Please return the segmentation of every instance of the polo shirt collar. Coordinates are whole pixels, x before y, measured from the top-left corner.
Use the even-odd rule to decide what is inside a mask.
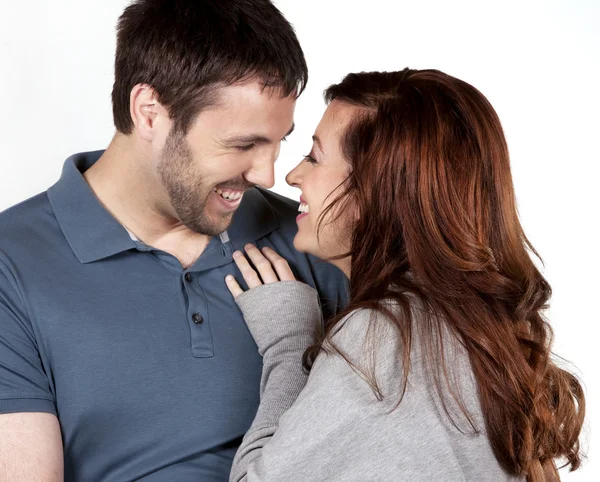
[[[240,205],[233,217],[231,225],[227,229],[228,236],[234,249],[242,249],[246,243],[252,243],[274,231],[279,227],[277,216],[273,208],[265,197],[261,188],[254,187],[245,192]]]
[[[104,208],[87,183],[82,174],[98,160],[104,151],[96,151],[72,155],[65,162],[61,177],[47,192],[49,200],[59,225],[77,259],[84,264],[103,259],[131,249],[136,249],[136,244],[124,227]],[[260,188],[253,188],[246,192],[239,207],[233,217],[232,222],[226,232],[234,249],[242,249],[245,244],[254,242],[277,229],[279,225],[276,214],[264,196]]]
[[[135,248],[135,243],[130,237],[124,227],[104,208],[87,183],[82,174],[98,160],[104,151],[97,151],[85,153],[75,154],[65,161],[61,177],[57,183],[48,190],[48,197],[59,225],[77,259],[82,263],[90,263]]]

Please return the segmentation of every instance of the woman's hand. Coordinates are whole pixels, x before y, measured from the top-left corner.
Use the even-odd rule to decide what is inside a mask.
[[[232,254],[236,264],[248,286],[251,289],[267,284],[275,283],[279,281],[294,281],[295,278],[287,261],[272,249],[267,247],[260,250],[252,244],[247,244],[244,248],[248,257],[257,269],[258,273],[254,270],[242,252],[236,251]],[[244,292],[232,275],[228,275],[225,280],[230,291],[236,299]]]
[[[270,248],[260,249],[249,243],[243,248],[257,270],[252,267],[244,254],[238,251],[234,252],[233,258],[249,288],[245,293],[231,274],[226,277],[226,283],[244,317],[246,323],[263,357],[277,356],[286,353],[296,360],[300,368],[303,351],[314,342],[316,334],[322,323],[322,315],[316,290],[308,285],[296,280],[286,260]]]

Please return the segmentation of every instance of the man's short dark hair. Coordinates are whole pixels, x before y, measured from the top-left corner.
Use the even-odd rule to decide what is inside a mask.
[[[136,0],[124,10],[118,22],[115,67],[115,79],[112,95],[114,123],[118,131],[129,135],[134,127],[130,113],[130,93],[135,84],[147,84],[154,89],[160,102],[168,109],[176,130],[186,133],[199,112],[216,101],[216,88],[248,79],[257,78],[266,86],[281,87],[283,96],[300,95],[306,85],[308,73],[304,55],[292,27],[270,0]]]

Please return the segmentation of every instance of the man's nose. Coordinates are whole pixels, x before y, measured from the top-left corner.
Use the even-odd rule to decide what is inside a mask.
[[[270,189],[274,186],[275,182],[274,168],[275,158],[274,156],[266,157],[254,162],[252,166],[246,173],[244,177],[248,182],[266,189]]]

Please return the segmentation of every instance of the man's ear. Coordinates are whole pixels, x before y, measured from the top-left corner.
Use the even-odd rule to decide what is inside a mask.
[[[169,117],[167,109],[158,101],[158,96],[152,87],[146,84],[138,84],[133,87],[130,96],[130,113],[134,126],[134,128],[139,137],[147,141],[152,142],[157,134],[159,125],[165,122],[169,122]]]

